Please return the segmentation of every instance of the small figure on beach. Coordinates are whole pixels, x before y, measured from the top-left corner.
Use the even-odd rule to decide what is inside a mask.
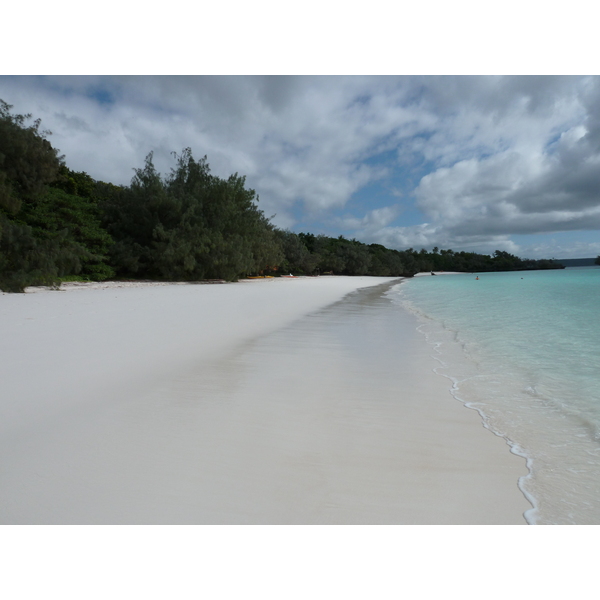
[[[433,276],[437,275],[432,271],[431,270],[431,275]]]

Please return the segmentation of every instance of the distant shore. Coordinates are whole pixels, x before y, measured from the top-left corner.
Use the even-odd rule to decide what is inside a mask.
[[[138,288],[176,286],[215,285],[233,283],[222,280],[178,281],[133,280],[108,280],[104,281],[83,281],[63,282],[57,289],[45,286],[30,286],[25,288],[25,293],[39,293],[53,291],[76,291],[105,289]],[[294,280],[335,279],[379,280],[400,280],[404,277],[341,276],[335,275],[312,275],[308,276],[302,275],[288,276],[241,278],[235,283],[255,283]],[[449,271],[436,271],[434,275],[452,275],[465,273]],[[414,277],[432,275],[429,271],[415,274]]]
[[[167,281],[145,280],[116,280],[94,281],[83,281],[63,282],[57,289],[45,286],[31,286],[25,288],[25,293],[36,293],[52,291],[63,291],[109,289],[158,287],[173,286],[186,286],[243,283],[285,281],[291,279],[297,280],[332,279],[357,279],[365,281],[374,280],[390,280],[403,278],[356,276],[348,277],[333,275],[307,276],[301,275],[293,276],[289,276],[240,278],[237,282],[229,282],[220,279],[193,281]],[[364,286],[357,284],[356,289]]]
[[[522,514],[529,506],[517,487],[517,478],[526,473],[524,461],[510,453],[504,441],[484,429],[478,415],[450,397],[447,380],[432,373],[434,364],[409,312],[392,312],[382,295],[398,278],[324,276],[240,281],[230,285],[194,285],[148,282],[63,283],[64,293],[28,288],[24,294],[3,294],[0,299],[0,399],[0,463],[4,475],[0,498],[1,524],[136,523],[380,523],[384,524],[469,523],[525,523]]]

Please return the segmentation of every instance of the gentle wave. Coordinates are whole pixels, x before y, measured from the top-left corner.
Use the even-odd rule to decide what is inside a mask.
[[[405,282],[388,293],[390,298],[416,314],[421,322],[419,329],[425,336],[440,366],[436,371],[453,382],[452,394],[467,406],[478,411],[486,428],[507,440],[512,452],[526,458],[530,474],[519,481],[519,487],[534,507],[525,515],[529,523],[600,523],[600,378],[595,367],[600,351],[600,328],[596,319],[600,305],[600,268],[544,272],[482,274],[477,283],[472,275],[420,278]]]

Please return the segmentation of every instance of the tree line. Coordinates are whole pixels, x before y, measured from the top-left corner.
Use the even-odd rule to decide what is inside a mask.
[[[95,180],[86,173],[72,171],[46,137],[51,133],[41,129],[39,119],[31,122],[31,115],[12,114],[10,105],[0,99],[0,289],[6,292],[19,292],[29,285],[59,286],[62,281],[78,280],[98,281],[117,278],[192,281],[215,279],[234,281],[241,277],[259,274],[323,274],[397,276],[411,276],[420,271],[440,270],[465,271],[518,270],[561,267],[551,261],[530,261],[497,250],[493,256],[447,250],[397,250],[344,238],[293,232],[276,228],[257,206],[259,199],[255,191],[246,187],[245,178],[236,173],[225,179],[212,175],[206,157],[196,160],[189,148],[174,154],[175,166],[166,177],[155,171],[152,153],[147,156],[143,167],[137,169],[129,187]]]

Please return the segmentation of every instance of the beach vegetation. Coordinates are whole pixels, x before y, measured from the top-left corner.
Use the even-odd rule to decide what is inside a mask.
[[[79,274],[89,279],[104,279],[114,275],[114,270],[107,263],[107,251],[113,240],[102,225],[99,210],[93,192],[96,182],[85,173],[74,173],[67,168],[63,158],[47,139],[52,132],[41,130],[40,119],[31,122],[31,115],[12,114],[10,105],[0,100],[0,289],[7,291],[22,291],[29,285],[59,286],[62,277]]]
[[[39,119],[29,123],[32,118],[31,114],[23,115],[11,113],[12,106],[0,99],[0,208],[13,215],[18,213],[24,200],[33,201],[46,185],[55,179],[63,160],[46,138],[52,132],[40,130],[41,123]]]
[[[150,151],[142,168],[136,168],[130,185],[124,186],[96,180],[86,173],[72,171],[47,139],[51,132],[42,130],[40,120],[32,120],[31,115],[14,114],[10,105],[0,99],[0,290],[18,292],[31,285],[59,286],[61,281],[98,281],[106,279],[152,279],[172,281],[194,281],[206,279],[233,281],[245,276],[271,274],[317,275],[322,274],[409,277],[421,271],[448,271],[471,272],[564,268],[554,260],[525,260],[500,250],[488,255],[444,249],[398,250],[345,238],[277,229],[258,207],[259,198],[255,191],[247,187],[245,177],[235,173],[224,179],[212,174],[206,156],[196,161],[190,148],[173,154],[175,165],[165,177],[156,171]]]
[[[303,238],[299,235],[288,230],[275,229],[275,236],[280,246],[283,256],[278,266],[278,272],[286,274],[293,271],[296,274],[309,275],[318,271],[321,260],[321,256],[315,251],[311,252],[308,248]]]
[[[419,272],[436,271],[475,272],[504,271],[564,268],[561,264],[553,260],[533,260],[523,259],[500,250],[495,251],[493,255],[487,255],[470,252],[456,252],[451,249],[443,249],[435,248],[430,252],[423,248],[417,251],[412,248],[402,251],[388,248],[379,244],[367,245],[356,240],[348,240],[341,236],[336,238],[306,233],[299,233],[296,238],[303,243],[310,254],[318,259],[312,273],[329,273],[343,275],[401,276],[410,277]]]
[[[111,261],[120,275],[171,280],[195,280],[217,278],[233,281],[244,275],[259,272],[271,265],[277,265],[284,259],[274,227],[257,206],[258,198],[254,190],[245,188],[245,177],[234,174],[225,180],[212,175],[206,158],[195,160],[189,147],[180,154],[175,154],[176,166],[168,177],[162,177],[154,167],[151,153],[147,156],[144,167],[136,170],[131,185],[116,195],[109,195],[102,204],[108,231],[116,242],[111,251]]]
[[[69,250],[65,234],[62,230],[54,237],[40,236],[38,228],[28,222],[28,216],[48,191],[48,184],[57,178],[63,159],[45,138],[51,133],[41,130],[39,118],[31,123],[31,115],[12,114],[10,105],[0,99],[0,287],[3,291],[20,292],[28,285],[58,285],[61,272],[77,267],[77,255]]]

